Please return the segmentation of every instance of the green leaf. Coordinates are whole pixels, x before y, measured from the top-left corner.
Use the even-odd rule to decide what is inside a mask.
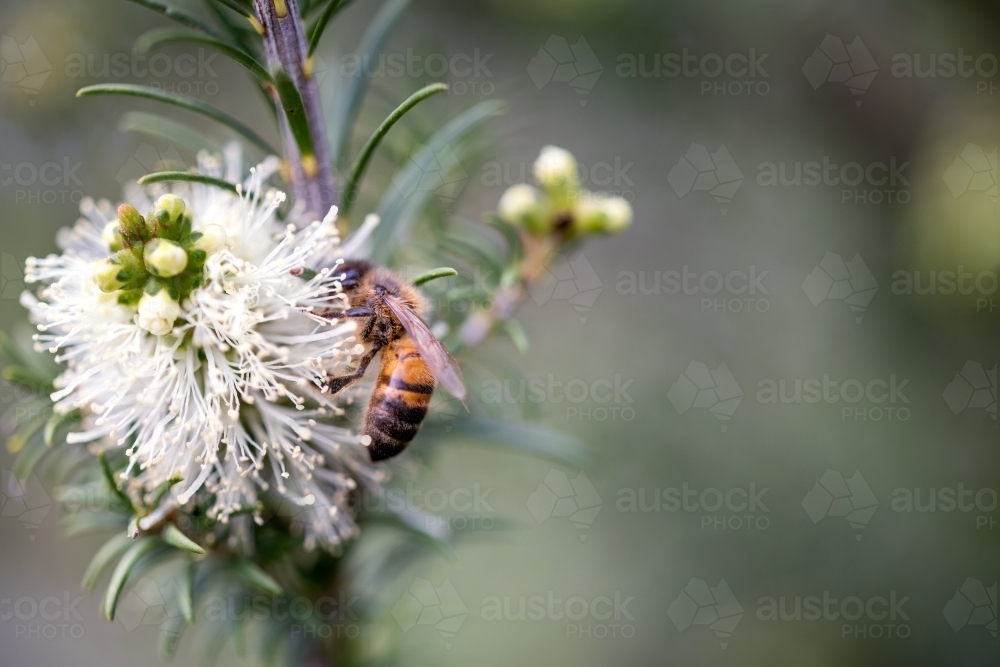
[[[294,82],[288,73],[282,69],[278,69],[274,76],[275,88],[277,92],[291,132],[298,148],[301,158],[305,160],[314,156],[314,147],[312,134],[302,98]]]
[[[114,478],[114,475],[106,456],[106,453],[103,451],[98,454],[98,457],[104,478],[109,488],[123,504],[129,513],[134,513],[134,506],[129,498],[118,486]]]
[[[183,478],[178,476],[172,476],[157,489],[149,506],[152,509],[157,508],[165,495],[173,486],[183,481]]]
[[[502,113],[503,105],[496,101],[485,101],[458,115],[436,133],[416,153],[413,158],[394,178],[395,187],[388,188],[376,211],[382,220],[372,233],[372,250],[369,258],[377,264],[386,264],[396,245],[402,241],[409,224],[435,192],[429,189],[420,189],[419,185],[425,174],[422,165],[436,161],[436,156],[445,148],[461,140],[474,129],[484,122]]]
[[[126,515],[104,512],[81,512],[64,516],[60,520],[61,526],[68,537],[73,537],[92,532],[117,531],[124,531],[128,523]]]
[[[279,596],[284,594],[282,587],[267,573],[254,563],[245,559],[238,559],[234,561],[233,572],[246,583],[272,595]]]
[[[589,454],[578,440],[566,434],[530,424],[499,421],[477,416],[469,416],[449,421],[426,424],[420,434],[430,442],[445,443],[451,441],[459,441],[486,445],[501,449],[539,457],[581,468],[588,467],[590,460]]]
[[[180,641],[181,636],[187,622],[182,615],[168,617],[162,624],[158,642],[158,649],[161,659],[168,660],[172,658],[175,653]]]
[[[94,587],[101,574],[113,560],[119,557],[133,542],[126,534],[120,533],[109,539],[94,555],[83,576],[81,586],[85,591],[90,592]]]
[[[157,540],[146,538],[140,538],[125,552],[112,574],[110,582],[106,593],[104,609],[108,621],[114,621],[116,608],[122,591],[129,575],[143,557],[157,545]]]
[[[202,150],[217,152],[221,151],[221,146],[216,142],[208,138],[186,125],[169,118],[155,114],[133,111],[123,115],[118,126],[119,130],[126,132],[131,132],[162,139],[171,144],[182,147],[195,154]]]
[[[182,182],[197,183],[212,186],[238,194],[237,184],[232,183],[224,180],[193,172],[173,171],[165,171],[148,174],[138,179],[137,184],[142,185],[164,182]]]
[[[47,447],[52,447],[55,441],[55,437],[60,427],[66,424],[80,420],[83,417],[79,411],[74,410],[69,412],[57,413],[46,422],[43,437],[45,443]]]
[[[186,12],[171,5],[164,4],[153,0],[130,0],[135,3],[160,13],[186,26],[203,32],[212,35],[216,34],[214,30],[208,25]]]
[[[362,68],[349,83],[346,90],[341,93],[341,101],[335,123],[330,127],[330,135],[332,139],[332,154],[337,162],[337,166],[346,167],[348,145],[355,121],[365,95],[370,79],[367,68]],[[392,29],[410,3],[410,0],[388,0],[381,8],[369,25],[362,38],[356,51],[361,62],[375,61]]]
[[[242,2],[238,2],[235,0],[214,0],[244,17],[250,17],[253,9],[248,3]]]
[[[507,318],[501,325],[503,329],[511,339],[516,349],[522,354],[526,354],[529,349],[529,341],[527,333],[522,324],[517,320],[513,318]]]
[[[458,271],[450,267],[440,267],[442,268],[433,269],[426,272],[413,279],[412,284],[415,286],[419,286],[436,279],[458,275]]]
[[[32,437],[25,442],[12,467],[11,471],[17,480],[27,480],[42,457],[51,450],[45,446],[42,437]]]
[[[174,524],[167,524],[161,532],[161,538],[168,544],[182,550],[201,555],[205,554],[205,550],[185,535]]]
[[[194,611],[194,584],[197,564],[192,560],[184,565],[178,589],[178,603],[182,613],[183,617],[188,624],[194,624],[195,620]]]
[[[229,127],[268,154],[278,154],[263,138],[250,128],[230,115],[202,101],[195,98],[164,92],[150,87],[133,84],[100,84],[80,89],[77,93],[77,97],[83,97],[99,95],[126,95],[146,98],[177,106],[206,116]]]
[[[513,226],[496,216],[488,216],[488,224],[498,230],[506,242],[511,255],[511,263],[519,261],[524,257],[523,246],[520,234]]]
[[[411,109],[425,99],[448,90],[447,84],[437,83],[427,86],[414,93],[395,109],[380,125],[368,140],[362,149],[356,162],[352,167],[345,187],[343,199],[343,217],[347,216],[356,198],[356,192],[359,186],[360,180],[371,158],[382,139],[392,127],[399,120]]]
[[[135,48],[139,53],[146,54],[164,44],[179,42],[191,42],[211,46],[231,58],[246,69],[260,81],[271,82],[271,76],[263,66],[254,56],[242,49],[214,36],[171,28],[160,28],[146,32],[135,41]]]
[[[331,0],[322,13],[310,27],[308,30],[308,55],[310,58],[313,56],[325,30],[328,24],[334,15],[351,3],[352,0]],[[308,12],[308,8],[304,11]]]

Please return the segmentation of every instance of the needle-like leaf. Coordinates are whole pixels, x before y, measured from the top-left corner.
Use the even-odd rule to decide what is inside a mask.
[[[150,87],[133,84],[100,84],[80,89],[77,93],[77,97],[83,97],[99,95],[123,95],[141,97],[167,103],[204,115],[225,125],[242,135],[252,143],[268,154],[276,154],[275,150],[259,135],[245,124],[226,113],[198,99],[164,92]]]
[[[182,182],[199,183],[212,186],[235,193],[238,193],[237,185],[224,180],[193,172],[171,171],[165,171],[148,174],[138,179],[137,184],[142,185],[163,182]]]
[[[425,99],[448,90],[448,84],[436,83],[422,88],[409,97],[382,122],[363,147],[356,162],[352,167],[344,191],[342,216],[347,217],[355,201],[360,180],[375,150],[383,138],[393,126],[397,122],[411,109]]]
[[[236,46],[211,35],[172,28],[158,28],[145,33],[136,40],[135,47],[139,53],[145,54],[164,44],[179,42],[191,42],[211,46],[228,56],[248,70],[254,77],[263,82],[271,82],[271,77],[263,65],[256,60],[251,54]]]

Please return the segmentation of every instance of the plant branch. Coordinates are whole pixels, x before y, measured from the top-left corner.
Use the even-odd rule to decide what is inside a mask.
[[[311,140],[311,151],[301,151],[292,130],[293,125],[301,124],[301,118],[290,122],[277,91],[272,88],[272,101],[279,110],[279,119],[286,161],[289,169],[295,199],[302,208],[302,221],[306,223],[322,218],[331,206],[338,203],[324,125],[319,93],[308,59],[308,46],[298,7],[298,0],[253,0],[257,17],[264,31],[262,36],[268,65],[272,71],[280,70],[286,73],[301,98],[301,109]]]

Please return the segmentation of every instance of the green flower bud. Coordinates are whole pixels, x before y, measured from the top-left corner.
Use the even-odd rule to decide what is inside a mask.
[[[138,287],[144,283],[147,275],[144,266],[138,259],[135,252],[128,249],[124,249],[117,252],[109,258],[97,264],[94,269],[93,278],[97,286],[104,292],[111,292],[126,287]]]
[[[180,274],[187,267],[188,257],[183,248],[173,241],[161,238],[156,238],[144,246],[143,256],[146,268],[153,276],[168,278]]]
[[[533,165],[533,173],[537,181],[555,198],[561,201],[573,196],[578,190],[580,185],[577,164],[573,155],[565,150],[551,145],[544,147]]]
[[[576,203],[573,216],[575,225],[579,233],[593,234],[617,234],[629,226],[632,220],[632,210],[630,204],[620,197],[615,196],[609,197],[603,194],[585,193]]]
[[[124,286],[124,282],[118,279],[118,275],[122,268],[109,258],[94,263],[92,278],[100,290],[106,293],[114,292]]]
[[[145,220],[143,218],[135,208],[128,204],[121,204],[118,209],[118,217],[120,225],[120,231],[125,247],[130,247],[144,242],[148,237]]]
[[[150,236],[171,238],[176,240],[180,238],[183,222],[186,212],[186,204],[179,196],[171,194],[167,194],[158,198],[146,220],[146,227]]]
[[[116,252],[124,247],[124,243],[122,237],[119,222],[112,221],[107,223],[102,231],[102,239],[112,252]]]
[[[201,236],[196,240],[192,246],[195,249],[204,251],[209,256],[225,247],[228,239],[225,230],[222,226],[215,224],[208,224],[201,232]]]
[[[161,289],[154,294],[145,293],[139,301],[136,322],[142,328],[157,336],[167,335],[173,328],[174,322],[180,314],[180,308],[178,302],[172,298],[167,289]]]
[[[503,194],[498,204],[498,214],[501,219],[512,225],[523,228],[530,233],[536,235],[541,235],[548,232],[544,211],[544,204],[540,193],[530,185],[520,184],[511,187]]]

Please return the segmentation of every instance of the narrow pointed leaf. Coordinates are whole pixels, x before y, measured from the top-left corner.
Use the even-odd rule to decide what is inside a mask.
[[[91,532],[118,531],[124,532],[128,522],[124,515],[106,512],[87,512],[68,515],[59,520],[61,526],[68,537],[74,537]]]
[[[261,81],[271,81],[271,76],[267,71],[253,56],[242,49],[214,36],[171,28],[161,28],[149,31],[140,36],[135,43],[135,47],[139,53],[146,54],[163,44],[182,42],[191,42],[211,46],[228,56],[248,70],[255,77]]]
[[[274,76],[275,88],[277,92],[288,123],[289,127],[303,160],[314,155],[314,146],[311,132],[303,101],[299,92],[294,82],[287,72],[279,69]]]
[[[98,456],[102,472],[109,488],[124,505],[127,509],[129,513],[134,513],[134,506],[129,498],[118,486],[114,478],[114,474],[106,457],[106,453],[102,451]]]
[[[425,99],[448,90],[447,84],[436,83],[427,86],[416,92],[408,98],[383,121],[366,143],[362,149],[357,160],[351,169],[344,193],[343,202],[343,217],[347,216],[356,198],[356,193],[361,179],[367,166],[380,142],[392,127],[398,121],[411,109]]]
[[[253,562],[243,559],[235,561],[234,571],[240,579],[254,587],[276,596],[285,594],[282,587],[268,574]]]
[[[361,68],[357,74],[349,83],[341,95],[341,103],[335,125],[331,127],[332,153],[336,158],[338,165],[346,166],[346,156],[354,123],[370,81],[368,68]],[[364,34],[356,51],[361,62],[370,62],[376,59],[391,31],[412,0],[388,0],[380,9]]]
[[[91,560],[82,578],[81,586],[87,593],[91,591],[102,573],[113,560],[121,555],[134,542],[126,534],[120,533],[108,540],[97,552]]]
[[[216,35],[215,31],[208,25],[186,12],[174,6],[152,0],[130,0],[135,3],[160,13],[183,25],[206,33],[212,35]]]
[[[205,550],[185,535],[174,524],[167,524],[161,532],[161,538],[168,544],[182,550],[201,555],[205,554]]]
[[[330,0],[322,13],[310,27],[308,31],[309,36],[308,41],[308,56],[312,57],[316,50],[324,32],[331,19],[342,9],[349,5],[352,0]]]
[[[141,97],[158,101],[180,107],[193,112],[202,114],[227,126],[247,139],[266,153],[271,154],[277,153],[263,138],[250,128],[230,115],[198,99],[164,92],[150,87],[133,84],[100,84],[80,89],[77,93],[77,97],[83,97],[99,95],[123,95]]]
[[[521,323],[515,319],[511,318],[504,321],[501,326],[508,335],[516,348],[521,354],[526,354],[529,349],[529,341],[527,333]]]
[[[131,132],[165,140],[169,143],[183,148],[196,154],[203,149],[218,153],[221,149],[221,145],[190,127],[167,117],[145,112],[132,111],[123,115],[118,126],[119,130],[126,132]]]
[[[145,175],[137,180],[138,185],[144,185],[163,182],[181,182],[198,183],[212,186],[238,194],[237,184],[213,177],[193,172],[171,171],[164,171]]]
[[[158,642],[158,652],[162,660],[170,660],[174,655],[179,644],[181,636],[185,628],[186,621],[182,615],[166,619],[162,624]]]
[[[143,556],[156,546],[156,541],[148,538],[142,538],[137,541],[125,552],[112,574],[105,598],[104,611],[109,621],[114,621],[116,608],[122,591],[129,575]]]
[[[237,0],[213,0],[223,5],[244,17],[248,17],[251,16],[252,7],[245,3],[238,2]]]
[[[194,583],[196,571],[196,562],[191,559],[184,567],[180,580],[178,590],[178,603],[182,613],[183,617],[188,624],[194,624],[195,619],[194,612]]]
[[[386,264],[397,244],[405,237],[406,229],[415,216],[421,211],[435,191],[429,188],[421,189],[420,184],[426,174],[421,165],[436,162],[439,154],[446,148],[458,143],[483,122],[502,113],[503,105],[496,101],[486,101],[475,106],[458,115],[431,137],[415,154],[408,164],[393,177],[393,186],[388,188],[376,211],[382,220],[372,233],[370,259],[377,263]]]
[[[27,480],[43,456],[51,450],[45,446],[42,437],[32,437],[25,442],[12,467],[11,471],[18,480]]]
[[[458,271],[453,268],[449,267],[443,267],[441,268],[433,269],[424,273],[413,279],[412,284],[416,286],[419,286],[436,279],[458,275]]]

